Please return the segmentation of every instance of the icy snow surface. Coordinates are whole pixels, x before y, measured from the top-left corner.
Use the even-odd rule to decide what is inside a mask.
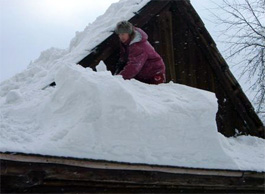
[[[0,152],[18,152],[106,160],[135,163],[141,163],[167,165],[200,168],[250,170],[265,171],[265,140],[256,137],[244,136],[233,138],[226,138],[217,132],[215,118],[217,110],[217,102],[214,94],[182,85],[170,83],[156,86],[144,84],[135,80],[125,81],[119,76],[112,76],[101,62],[98,73],[88,68],[83,68],[75,64],[103,39],[110,35],[116,23],[122,19],[128,19],[133,16],[133,12],[137,11],[150,0],[122,0],[109,8],[104,15],[99,17],[94,23],[89,25],[83,32],[77,33],[75,38],[71,42],[69,49],[63,50],[52,48],[46,51],[23,72],[0,84]],[[53,80],[57,83],[56,87],[47,87]],[[124,14],[124,18],[119,17]]]

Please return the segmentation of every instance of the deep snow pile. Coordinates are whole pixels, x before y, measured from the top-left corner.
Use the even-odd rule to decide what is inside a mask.
[[[112,160],[126,162],[156,164],[192,167],[265,171],[265,155],[264,151],[265,141],[259,138],[247,136],[235,138],[226,138],[217,132],[215,120],[217,109],[216,99],[213,93],[208,92],[173,83],[156,86],[144,84],[135,80],[127,81],[118,76],[113,76],[107,71],[97,72],[74,65],[92,50],[94,46],[111,34],[116,23],[123,19],[128,19],[133,16],[133,12],[137,11],[150,0],[121,0],[120,2],[112,5],[103,16],[99,17],[94,23],[89,25],[83,32],[77,33],[75,38],[71,42],[70,47],[64,50],[53,48],[43,52],[39,58],[29,65],[27,70],[0,84],[0,151],[20,152],[94,159]],[[56,81],[56,87],[47,87],[52,81]],[[105,69],[102,63],[100,68]]]
[[[264,140],[255,137],[225,138],[216,131],[215,116],[217,109],[215,94],[181,85],[170,83],[157,86],[144,84],[135,80],[125,81],[119,76],[112,76],[110,72],[105,71],[96,73],[89,69],[85,69],[79,66],[69,65],[63,65],[55,78],[57,86],[25,93],[19,90],[12,90],[2,99],[1,108],[1,124],[0,151],[35,153],[47,155],[68,156],[83,158],[101,159],[126,162],[156,164],[191,167],[229,169],[238,169],[264,171],[265,154],[262,149],[265,145]]]

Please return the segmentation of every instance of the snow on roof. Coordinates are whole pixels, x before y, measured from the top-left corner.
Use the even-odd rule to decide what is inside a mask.
[[[72,39],[70,43],[69,48],[65,49],[51,48],[42,52],[39,58],[29,64],[28,69],[21,73],[16,75],[12,78],[4,82],[0,83],[0,96],[5,94],[11,89],[16,89],[22,85],[27,85],[30,83],[34,83],[32,87],[35,87],[37,82],[39,83],[37,87],[44,87],[48,84],[52,82],[57,71],[62,65],[62,62],[67,63],[75,64],[81,60],[91,52],[93,48],[94,48],[112,34],[114,30],[117,23],[122,20],[128,20],[134,16],[136,12],[146,5],[150,0],[121,0],[118,2],[113,4],[108,8],[104,14],[96,18],[96,19],[93,23],[88,25],[82,32],[76,32],[76,36]]]
[[[88,25],[82,32],[76,32],[76,35],[71,41],[68,49],[63,52],[60,50],[56,51],[56,56],[61,56],[57,53],[61,53],[63,60],[72,63],[77,63],[90,53],[91,53],[92,49],[102,42],[111,35],[114,31],[116,25],[119,21],[124,20],[128,20],[134,16],[136,11],[138,11],[151,0],[121,0],[117,3],[114,3],[108,8],[104,14],[96,18],[96,19],[93,23]],[[52,52],[47,51],[42,54],[39,59],[34,62],[38,64],[41,60],[47,61],[47,57],[53,56],[55,51],[53,48]],[[51,58],[53,62],[53,57]],[[47,56],[47,52],[49,53]]]
[[[265,171],[265,155],[263,151],[265,140],[255,137],[245,136],[234,138],[226,138],[217,131],[215,117],[217,110],[215,94],[175,83],[163,84],[157,86],[144,84],[135,80],[125,81],[119,76],[112,76],[110,72],[94,72],[90,69],[77,66],[76,62],[89,53],[91,49],[110,35],[115,25],[118,21],[132,17],[133,13],[145,5],[150,0],[121,0],[120,2],[112,5],[103,16],[99,17],[82,32],[77,34],[71,42],[69,49],[63,50],[52,48],[46,51],[23,72],[0,84],[0,151],[31,153],[47,155],[66,156],[81,158],[100,159],[136,163],[157,164],[198,168],[231,169]],[[56,80],[56,87],[44,87]]]
[[[264,171],[264,163],[265,157],[262,148],[265,144],[264,140],[254,137],[226,138],[216,131],[215,115],[217,111],[217,102],[214,94],[209,92],[174,83],[155,85],[144,84],[135,80],[127,81],[123,80],[121,76],[112,76],[110,72],[93,72],[90,68],[86,69],[80,66],[64,65],[56,75],[55,80],[57,84],[56,87],[50,87],[44,90],[24,93],[20,90],[13,90],[9,92],[1,105],[1,126],[0,147],[1,151],[19,152],[61,156],[68,156],[80,158],[100,159],[125,162],[155,164],[200,168],[223,169],[232,169]]]
[[[72,39],[70,43],[69,48],[65,49],[51,48],[42,52],[39,58],[29,64],[28,68],[24,71],[16,75],[10,79],[0,83],[0,96],[4,96],[11,90],[20,88],[25,86],[25,90],[34,88],[38,89],[46,87],[49,84],[54,81],[55,75],[60,67],[65,63],[71,64],[75,64],[89,54],[93,48],[103,41],[112,34],[117,23],[122,20],[128,20],[134,16],[135,12],[139,11],[142,7],[146,5],[150,0],[121,0],[117,3],[114,3],[107,9],[105,13],[97,18],[93,23],[88,25],[82,32],[76,32],[76,36]]]

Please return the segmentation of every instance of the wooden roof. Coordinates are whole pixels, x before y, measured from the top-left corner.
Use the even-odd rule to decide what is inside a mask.
[[[179,167],[154,165],[125,163],[82,159],[34,155],[14,153],[0,153],[1,171],[1,192],[26,192],[30,193],[45,192],[55,193],[80,192],[155,192],[163,193],[170,192],[209,192],[213,191],[238,192],[264,192],[264,173],[246,171],[226,170],[204,169],[185,168]]]
[[[252,105],[242,90],[239,84],[229,69],[229,67],[219,52],[215,43],[208,32],[199,16],[188,0],[152,0],[135,14],[129,21],[136,26],[144,29],[149,36],[149,40],[163,58],[166,64],[167,74],[167,80],[216,93],[219,107],[216,119],[219,132],[227,136],[234,136],[237,130],[244,134],[248,134],[264,138],[265,128],[263,124],[257,115]],[[118,37],[114,33],[93,49],[94,50],[78,63],[85,67],[90,67],[94,69],[99,63],[103,59],[108,69],[114,72],[115,63],[117,62],[119,51]]]

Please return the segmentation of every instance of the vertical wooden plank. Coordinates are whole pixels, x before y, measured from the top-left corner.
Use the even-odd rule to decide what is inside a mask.
[[[177,79],[177,82],[183,84],[193,87],[213,92],[215,91],[213,89],[215,84],[214,79],[214,73],[210,67],[208,60],[204,56],[196,40],[198,37],[194,36],[194,35],[187,23],[183,20],[184,14],[180,9],[177,9],[176,4],[173,4],[171,8],[173,16],[172,15],[173,25],[173,40],[175,60],[175,67]]]
[[[185,56],[186,60],[186,68],[188,85],[192,87],[197,87],[196,74],[196,68],[199,64],[200,66],[200,60],[199,62],[196,50],[197,45],[195,43],[194,38],[191,33],[189,29],[188,32],[188,36],[184,44],[185,45],[184,48],[186,48]]]
[[[174,57],[173,37],[172,18],[172,13],[168,10],[161,12],[159,17],[157,17],[157,24],[159,27],[160,45],[161,55],[164,60],[165,63],[167,68],[166,69],[167,81],[171,81],[176,82],[175,60]]]
[[[178,83],[188,85],[187,74],[187,57],[189,57],[185,46],[185,42],[186,42],[189,36],[189,33],[187,25],[181,19],[180,12],[176,12],[176,7],[174,5],[171,9],[172,13],[172,17],[173,39],[173,44],[174,50],[175,62],[176,82]]]

